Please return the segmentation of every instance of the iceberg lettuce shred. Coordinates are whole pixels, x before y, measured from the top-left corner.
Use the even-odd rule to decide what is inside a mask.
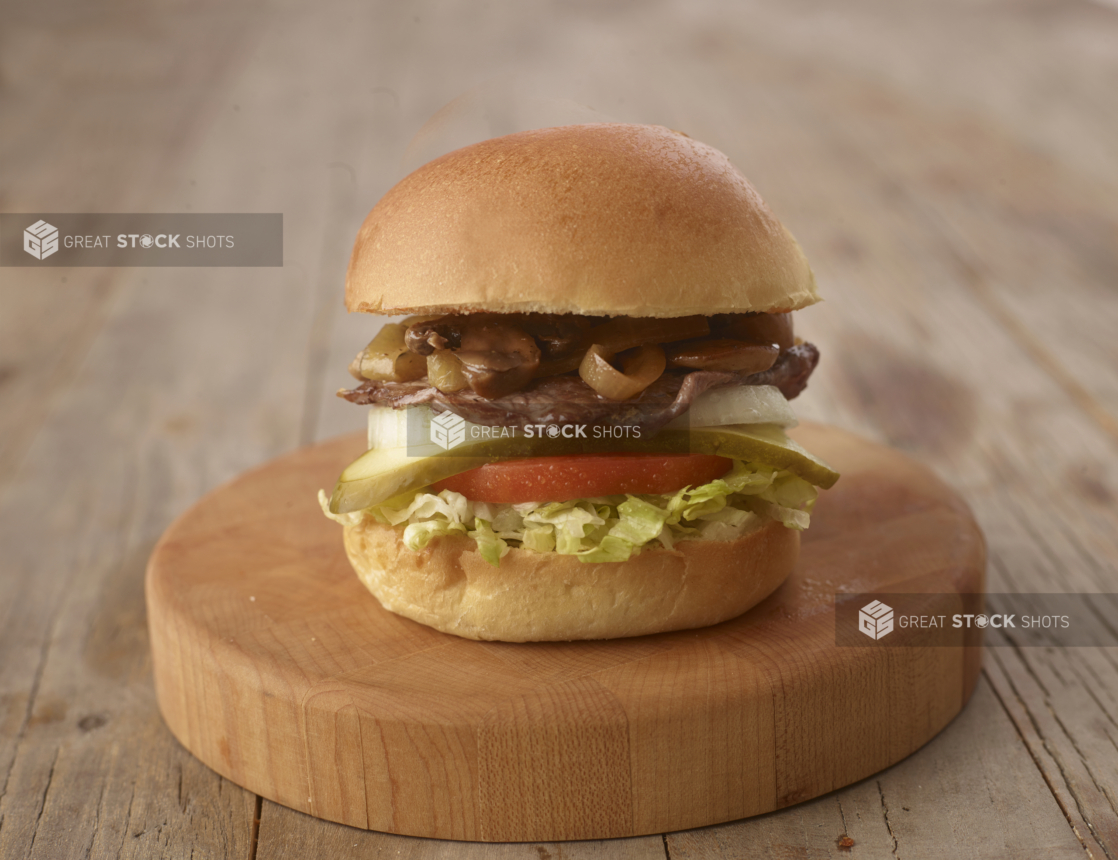
[[[734,540],[761,527],[766,520],[774,519],[793,529],[807,529],[818,489],[790,472],[750,462],[735,461],[729,473],[711,482],[664,495],[620,495],[550,503],[496,504],[472,501],[448,489],[436,494],[421,491],[356,513],[331,514],[324,491],[318,496],[325,516],[348,526],[367,518],[394,526],[403,526],[403,543],[413,551],[423,550],[435,537],[458,534],[473,538],[483,559],[495,567],[510,548],[574,555],[584,562],[621,562],[650,544],[671,548],[682,540]]]

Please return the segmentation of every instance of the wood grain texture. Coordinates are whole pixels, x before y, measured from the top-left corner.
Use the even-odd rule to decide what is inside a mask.
[[[184,745],[222,775],[281,804],[349,825],[417,836],[484,841],[599,839],[683,829],[767,812],[832,791],[888,766],[924,744],[960,712],[977,681],[979,648],[837,648],[833,600],[836,591],[981,592],[985,568],[985,545],[965,505],[930,473],[896,453],[819,424],[796,430],[797,439],[844,472],[841,485],[820,498],[795,574],[773,597],[739,619],[702,630],[602,642],[516,644],[475,642],[445,635],[386,612],[365,592],[346,561],[336,525],[322,517],[313,495],[364,448],[361,437],[343,437],[272,462],[206,497],[168,529],[151,557],[147,585],[156,685],[166,722]]]
[[[114,10],[102,16],[87,16],[79,3],[61,2],[51,8],[54,15],[78,20],[64,30],[17,3],[5,6],[6,26],[0,42],[4,99],[0,100],[0,187],[0,207],[9,212],[138,212],[154,210],[177,183],[182,164],[214,121],[222,89],[247,57],[253,34],[253,9],[200,2],[188,16],[172,8],[146,12],[166,24],[155,37],[152,27],[135,27],[135,10]],[[0,480],[8,477],[103,328],[110,304],[121,288],[120,273],[112,269],[21,271],[19,276],[0,278],[0,302],[6,322],[0,344]],[[168,98],[167,86],[174,85],[175,98]],[[119,110],[125,97],[130,109]]]
[[[658,840],[473,846],[355,831],[264,802],[257,842],[253,797],[202,767],[166,733],[155,708],[140,590],[143,564],[158,533],[206,490],[294,446],[358,428],[362,416],[332,395],[352,354],[371,336],[369,321],[341,314],[340,277],[359,219],[400,174],[450,141],[597,115],[679,127],[729,153],[806,248],[826,300],[797,323],[823,350],[823,364],[796,410],[896,446],[933,468],[969,501],[989,540],[992,589],[1118,591],[1118,460],[1099,407],[1114,416],[1118,154],[1113,94],[1118,66],[1118,15],[1111,2],[945,2],[564,4],[366,3],[332,0],[300,8],[287,4],[5,4],[0,49],[0,205],[6,210],[284,211],[285,271],[2,270],[0,291],[0,856],[72,856],[207,857],[491,857],[689,856],[910,857],[953,857],[959,832],[1032,834],[1061,824],[1090,857],[1118,857],[1111,802],[1117,686],[1108,654],[1080,648],[1055,656],[998,649],[968,710],[923,750],[888,771],[882,799],[872,780],[764,817]],[[924,760],[967,778],[929,790]],[[838,825],[851,827],[853,854],[837,849]],[[1009,855],[996,841],[983,844],[988,857]],[[981,728],[981,756],[967,737]]]
[[[256,860],[300,860],[313,857],[345,857],[354,860],[460,860],[666,860],[667,854],[662,836],[575,842],[498,843],[473,843],[420,839],[383,833],[367,833],[307,816],[265,801]]]
[[[843,856],[837,849],[842,835],[854,840],[852,856],[888,857],[918,857],[959,856],[984,860],[1036,856],[1071,859],[1083,856],[1083,849],[1060,810],[1051,806],[1025,751],[1018,747],[1007,752],[999,741],[1009,722],[998,706],[988,683],[981,681],[971,704],[939,737],[899,765],[813,803],[742,822],[667,836],[666,841],[672,860],[748,857],[765,860],[796,856],[810,859]],[[952,804],[949,798],[983,796],[984,803]],[[941,814],[951,822],[950,831],[934,823]],[[998,809],[1001,821],[989,814],[988,805]]]

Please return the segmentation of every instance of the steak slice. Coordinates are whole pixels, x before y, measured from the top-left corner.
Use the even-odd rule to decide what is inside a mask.
[[[709,389],[731,384],[774,385],[790,400],[802,392],[819,359],[817,347],[805,342],[782,352],[771,369],[746,376],[722,371],[668,371],[637,396],[627,401],[613,401],[600,396],[576,375],[553,376],[536,380],[520,391],[494,399],[486,399],[468,389],[456,392],[441,392],[425,381],[397,383],[367,380],[355,389],[340,391],[338,395],[356,404],[389,406],[398,409],[427,404],[436,412],[450,411],[478,425],[519,427],[538,424],[626,425],[640,427],[643,432],[654,432],[687,411],[694,399]]]

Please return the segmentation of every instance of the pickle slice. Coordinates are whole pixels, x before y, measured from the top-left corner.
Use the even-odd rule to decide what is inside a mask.
[[[823,488],[831,487],[840,476],[825,463],[787,437],[778,425],[750,424],[661,431],[648,439],[629,439],[622,443],[615,439],[522,437],[468,440],[446,453],[433,456],[410,456],[407,448],[372,449],[350,464],[342,473],[329,503],[333,513],[346,513],[371,507],[394,497],[489,463],[518,458],[581,453],[605,453],[625,451],[680,453],[705,453],[761,463],[788,471]]]
[[[761,463],[790,471],[797,476],[826,490],[836,483],[840,475],[825,462],[789,438],[778,424],[743,424],[696,428],[690,430],[691,452],[711,454]]]

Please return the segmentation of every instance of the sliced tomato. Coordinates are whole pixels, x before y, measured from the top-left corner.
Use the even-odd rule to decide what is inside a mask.
[[[728,458],[703,454],[666,454],[612,453],[528,458],[488,464],[432,484],[434,493],[446,489],[460,493],[471,500],[493,503],[549,502],[626,493],[639,494],[670,494],[684,487],[705,484],[725,474],[733,462]]]

